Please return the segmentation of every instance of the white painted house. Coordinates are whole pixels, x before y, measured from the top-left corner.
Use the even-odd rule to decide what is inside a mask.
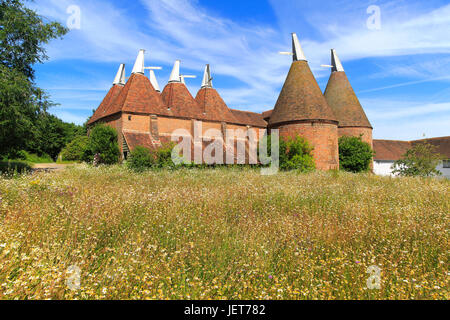
[[[434,138],[421,140],[411,141],[381,140],[374,140],[373,143],[375,152],[374,163],[374,173],[378,175],[387,176],[393,176],[392,172],[394,162],[401,159],[405,153],[417,143],[426,142],[436,147],[436,151],[446,159],[436,167],[442,173],[443,177],[450,179],[450,136],[448,137]]]

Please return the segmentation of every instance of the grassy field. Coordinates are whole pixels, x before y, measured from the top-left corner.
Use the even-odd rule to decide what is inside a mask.
[[[307,174],[283,173],[276,176],[261,176],[258,170],[243,170],[235,169],[162,171],[136,174],[119,167],[94,168],[82,165],[59,172],[0,180],[0,299],[325,299],[449,299],[449,242],[450,182],[446,180],[403,178],[393,179],[367,175],[355,175],[336,172]],[[68,270],[73,265],[81,270],[81,288],[73,291],[67,287]],[[367,289],[368,269],[371,265],[380,267],[381,289]]]

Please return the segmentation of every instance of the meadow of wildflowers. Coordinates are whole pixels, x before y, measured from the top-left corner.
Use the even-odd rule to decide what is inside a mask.
[[[365,174],[356,175],[337,172],[301,174],[291,172],[263,177],[257,169],[234,169],[158,171],[136,174],[118,166],[95,168],[81,165],[60,172],[36,174],[13,179],[0,179],[0,299],[449,299],[449,240],[450,184],[448,180],[406,178],[394,179]],[[379,289],[370,288],[368,269],[379,268]],[[75,286],[68,281],[74,270],[78,270],[79,279]]]

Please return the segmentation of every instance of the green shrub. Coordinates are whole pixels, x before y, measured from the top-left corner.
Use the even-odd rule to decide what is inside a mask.
[[[118,136],[117,132],[114,128],[101,124],[96,126],[92,129],[90,133],[87,147],[83,155],[82,160],[88,162],[93,162],[95,155],[98,155],[99,160],[99,164],[106,164],[108,165],[117,163],[119,161],[120,151],[118,144]]]
[[[61,155],[63,161],[81,161],[86,150],[88,146],[89,138],[86,136],[78,136],[71,142],[62,150]]]
[[[45,154],[39,155],[30,153],[24,150],[21,150],[16,152],[12,152],[8,155],[8,159],[23,161],[25,161],[31,163],[50,163],[54,162],[52,158],[47,154],[43,153]]]
[[[370,167],[374,154],[374,152],[369,144],[365,142],[363,142],[361,137],[354,137],[344,136],[339,139],[339,151],[340,169],[346,171],[356,173],[361,172],[365,172],[369,171]]]
[[[175,164],[172,159],[172,151],[176,144],[172,143],[168,143],[159,148],[155,151],[155,155],[156,161],[155,166],[158,168],[162,168],[171,169],[181,166]]]
[[[304,137],[298,136],[295,138],[280,138],[279,145],[279,160],[280,170],[286,171],[297,170],[301,172],[309,172],[315,170],[315,164],[312,152],[314,148],[311,145]],[[270,135],[263,138],[264,139],[262,143],[263,148],[267,148],[267,153],[270,158],[271,154],[271,137]],[[262,157],[260,149],[259,156],[262,161]]]
[[[12,176],[16,174],[22,174],[27,173],[31,171],[31,167],[27,162],[21,161],[1,161],[0,164],[0,174],[8,176]]]
[[[131,169],[137,172],[142,172],[153,167],[156,163],[156,160],[154,154],[153,154],[146,148],[141,146],[137,146],[131,153],[131,156],[127,163],[127,166]]]
[[[24,151],[25,150],[21,150],[19,151],[9,155],[9,158],[12,159],[26,161],[29,156],[28,152]]]
[[[280,140],[280,169],[285,171],[294,170],[298,170],[302,172],[309,172],[315,170],[315,164],[314,159],[312,154],[313,148],[306,139],[298,135],[295,139],[289,137],[289,138]]]

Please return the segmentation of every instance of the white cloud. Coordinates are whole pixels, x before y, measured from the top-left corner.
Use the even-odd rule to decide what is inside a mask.
[[[438,103],[426,103],[414,101],[391,100],[379,98],[381,99],[360,99],[365,109],[366,113],[374,128],[374,138],[379,139],[409,140],[420,139],[425,134],[426,137],[449,136],[450,120],[450,102]]]
[[[402,119],[407,121],[410,117],[414,117],[434,114],[439,112],[439,115],[448,114],[450,115],[450,102],[444,103],[436,103],[418,104],[417,102],[407,101],[393,101],[373,99],[360,99],[366,108],[366,112],[371,120],[396,121]]]
[[[358,91],[357,94],[374,92],[388,89],[392,89],[402,87],[420,84],[429,82],[442,81],[450,80],[450,76],[446,76],[444,77],[432,78],[428,78],[423,80],[411,81],[403,82],[387,86],[385,86],[373,88]]]

